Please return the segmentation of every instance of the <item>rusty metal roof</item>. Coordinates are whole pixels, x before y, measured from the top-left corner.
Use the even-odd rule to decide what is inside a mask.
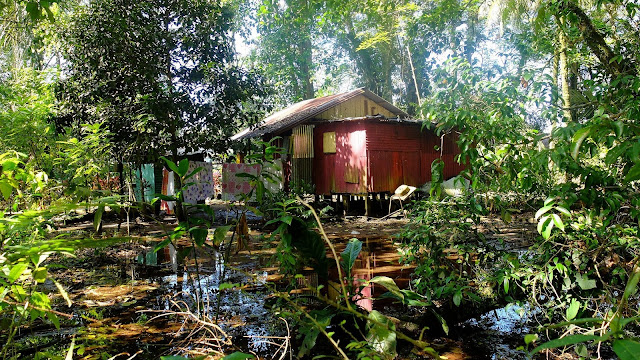
[[[400,118],[407,118],[409,115],[385,100],[364,88],[360,88],[348,92],[317,98],[302,101],[269,116],[255,126],[244,129],[232,137],[231,140],[239,140],[259,136],[270,133],[279,134],[296,126],[333,107],[351,99],[359,95],[363,95],[394,114]]]

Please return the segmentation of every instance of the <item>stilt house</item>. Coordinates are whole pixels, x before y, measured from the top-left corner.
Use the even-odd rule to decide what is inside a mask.
[[[290,151],[284,162],[290,173],[288,182],[313,184],[317,195],[343,194],[364,195],[379,193],[393,193],[400,184],[419,186],[431,180],[431,162],[440,157],[445,163],[444,173],[445,179],[457,175],[463,168],[453,160],[458,151],[454,133],[440,137],[430,130],[422,129],[422,122],[411,118],[403,111],[366,89],[360,88],[349,92],[302,101],[271,115],[255,126],[239,132],[231,139],[238,140],[261,136],[265,142],[277,136],[282,137],[279,145]]]

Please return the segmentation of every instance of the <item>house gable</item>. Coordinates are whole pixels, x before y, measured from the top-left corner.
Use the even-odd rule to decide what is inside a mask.
[[[338,104],[324,111],[314,118],[318,120],[333,120],[349,118],[356,118],[377,115],[382,115],[388,118],[391,118],[397,116],[373,100],[363,95],[359,95],[346,101]]]

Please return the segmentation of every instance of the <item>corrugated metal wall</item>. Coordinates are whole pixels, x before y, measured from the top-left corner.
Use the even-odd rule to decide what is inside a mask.
[[[291,146],[292,160],[291,177],[291,181],[299,185],[303,183],[309,184],[313,184],[313,169],[314,147],[314,125],[301,125],[292,129]]]
[[[458,174],[464,167],[455,162],[454,158],[459,151],[455,143],[455,135],[447,135],[442,139],[432,132],[426,130],[422,131],[419,125],[396,123],[386,123],[370,121],[347,121],[345,122],[325,123],[317,125],[315,129],[315,137],[314,182],[317,194],[330,194],[334,193],[361,194],[369,192],[393,192],[400,185],[405,184],[419,187],[431,179],[431,163],[439,157],[445,162],[444,173],[446,179]],[[324,132],[335,132],[336,146],[336,153],[323,153],[323,136]],[[436,146],[441,147],[442,141],[442,151],[435,150]]]
[[[427,130],[422,130],[419,125],[368,122],[366,126],[370,175],[368,183],[370,192],[392,192],[400,185],[405,184],[415,186],[420,186],[431,180],[431,164],[435,159],[440,158],[445,162],[444,175],[446,179],[456,175],[465,168],[454,161],[455,155],[459,153],[455,140],[455,135],[447,135],[442,139],[432,132]],[[441,147],[443,151],[436,151],[435,146]]]
[[[347,122],[326,123],[318,125],[315,129],[315,145],[314,178],[317,194],[347,193],[354,194],[363,194],[367,192],[367,181],[368,177],[367,168],[366,133],[363,122],[351,121]],[[323,136],[324,132],[335,132],[336,144],[336,153],[324,153],[323,146]]]

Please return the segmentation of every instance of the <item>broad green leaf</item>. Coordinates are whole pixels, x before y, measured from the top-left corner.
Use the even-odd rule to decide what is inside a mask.
[[[567,308],[566,312],[566,316],[567,320],[571,321],[572,320],[576,317],[580,308],[580,302],[575,299],[572,299],[570,306]]]
[[[156,252],[164,248],[171,243],[171,238],[166,238],[166,239],[157,244],[154,248],[154,252]]]
[[[538,210],[535,215],[535,219],[541,218],[539,217],[543,215],[547,212],[553,208],[553,205],[546,205]]]
[[[377,352],[388,355],[391,358],[395,357],[396,353],[396,348],[397,342],[396,337],[395,326],[392,321],[375,309],[368,314],[369,321],[367,323],[367,339],[369,343]]]
[[[549,239],[551,232],[555,224],[554,221],[551,220],[551,216],[550,215],[549,219],[544,227],[544,229],[542,233],[543,238],[545,239]]]
[[[539,337],[538,334],[527,334],[526,336],[525,334],[524,340],[527,345],[532,343],[538,340]]]
[[[57,330],[58,329],[59,331],[60,327],[60,323],[59,319],[56,314],[55,314],[51,312],[47,312],[46,315],[49,320],[52,324],[53,323]]]
[[[448,325],[446,321],[438,312],[433,309],[430,309],[431,313],[437,318],[440,323],[442,328],[446,335],[448,335],[449,331],[449,329]]]
[[[247,206],[247,209],[253,213],[257,216],[263,216],[263,213],[258,209],[252,206]]]
[[[383,276],[377,276],[373,278],[368,282],[378,284],[384,287],[390,292],[397,296],[400,300],[404,300],[404,295],[401,291],[397,285],[394,280],[389,277]]]
[[[557,214],[552,214],[551,216],[556,227],[558,227],[560,230],[564,232],[565,229],[564,224],[561,219]]]
[[[179,173],[178,166],[172,161],[163,156],[159,157],[166,162],[168,168],[176,174],[178,174]]]
[[[626,302],[629,298],[630,296],[636,292],[638,283],[640,280],[640,268],[636,267],[633,274],[629,279],[625,288],[625,290],[623,296],[623,301]]]
[[[206,241],[208,233],[208,229],[206,228],[198,227],[194,227],[189,230],[190,233],[193,238],[194,242],[199,246],[203,246]]]
[[[93,225],[95,231],[98,231],[100,224],[101,224],[103,215],[105,211],[105,204],[101,203],[96,210],[94,217]]]
[[[228,231],[232,228],[232,224],[227,226],[223,226],[217,227],[214,231],[214,236],[213,241],[214,245],[219,246],[224,240]]]
[[[26,263],[18,263],[12,267],[8,275],[8,279],[9,283],[13,283],[14,282],[26,271],[27,267],[28,267]]]
[[[253,359],[256,357],[253,355],[240,352],[235,352],[233,353],[228,355],[222,358],[222,360],[240,360]]]
[[[613,349],[616,354],[620,360],[640,360],[640,343],[632,340],[617,340],[613,342]]]
[[[625,177],[625,181],[628,182],[634,181],[640,179],[640,163],[636,163],[630,168]]]
[[[579,286],[582,290],[589,290],[595,288],[596,288],[596,281],[592,279],[589,279],[588,276],[580,274],[576,274],[576,281]]]
[[[576,334],[557,339],[552,340],[544,343],[540,345],[532,350],[532,354],[539,352],[546,349],[551,349],[558,348],[570,345],[591,341],[603,341],[608,339],[610,337],[608,335],[600,336],[590,335]]]
[[[290,215],[285,215],[280,218],[280,221],[287,224],[287,225],[291,225],[292,221],[293,221],[293,217]]]
[[[13,188],[13,186],[8,183],[8,182],[0,180],[0,192],[3,196],[5,200],[9,200],[9,198],[12,192]]]
[[[221,283],[218,288],[220,291],[228,289],[233,289],[234,287],[238,287],[241,285],[238,283]]]
[[[298,354],[298,358],[301,358],[310,353],[312,348],[315,346],[317,338],[320,333],[320,330],[317,325],[313,324],[315,325],[308,327],[302,327],[300,331],[301,333],[305,334],[305,336],[299,350]],[[310,312],[310,314],[315,320],[320,327],[324,330],[330,324],[331,320],[336,314],[326,310],[319,311],[315,310]]]
[[[453,296],[453,302],[456,306],[460,306],[462,299],[462,292],[459,290],[455,292]],[[507,286],[505,290],[508,290],[508,285]],[[508,280],[507,283],[508,284]]]
[[[592,128],[590,127],[586,127],[578,130],[574,135],[572,140],[571,151],[571,156],[575,159],[577,160],[578,155],[581,145],[586,138],[590,135]]]
[[[36,282],[41,283],[45,281],[48,275],[47,268],[43,267],[39,267],[33,271],[33,277]]]
[[[360,252],[362,248],[362,242],[356,238],[352,238],[349,242],[341,254],[342,259],[341,264],[344,269],[350,278],[351,270],[354,264],[356,259]]]
[[[197,174],[198,173],[204,169],[203,167],[198,167],[195,169],[190,173],[186,176],[185,177],[183,181],[186,181]]]
[[[556,206],[555,209],[561,213],[569,217],[571,217],[571,212],[565,208],[560,206]]]
[[[183,159],[178,163],[177,172],[178,176],[182,178],[186,175],[188,171],[189,163],[188,159]]]

